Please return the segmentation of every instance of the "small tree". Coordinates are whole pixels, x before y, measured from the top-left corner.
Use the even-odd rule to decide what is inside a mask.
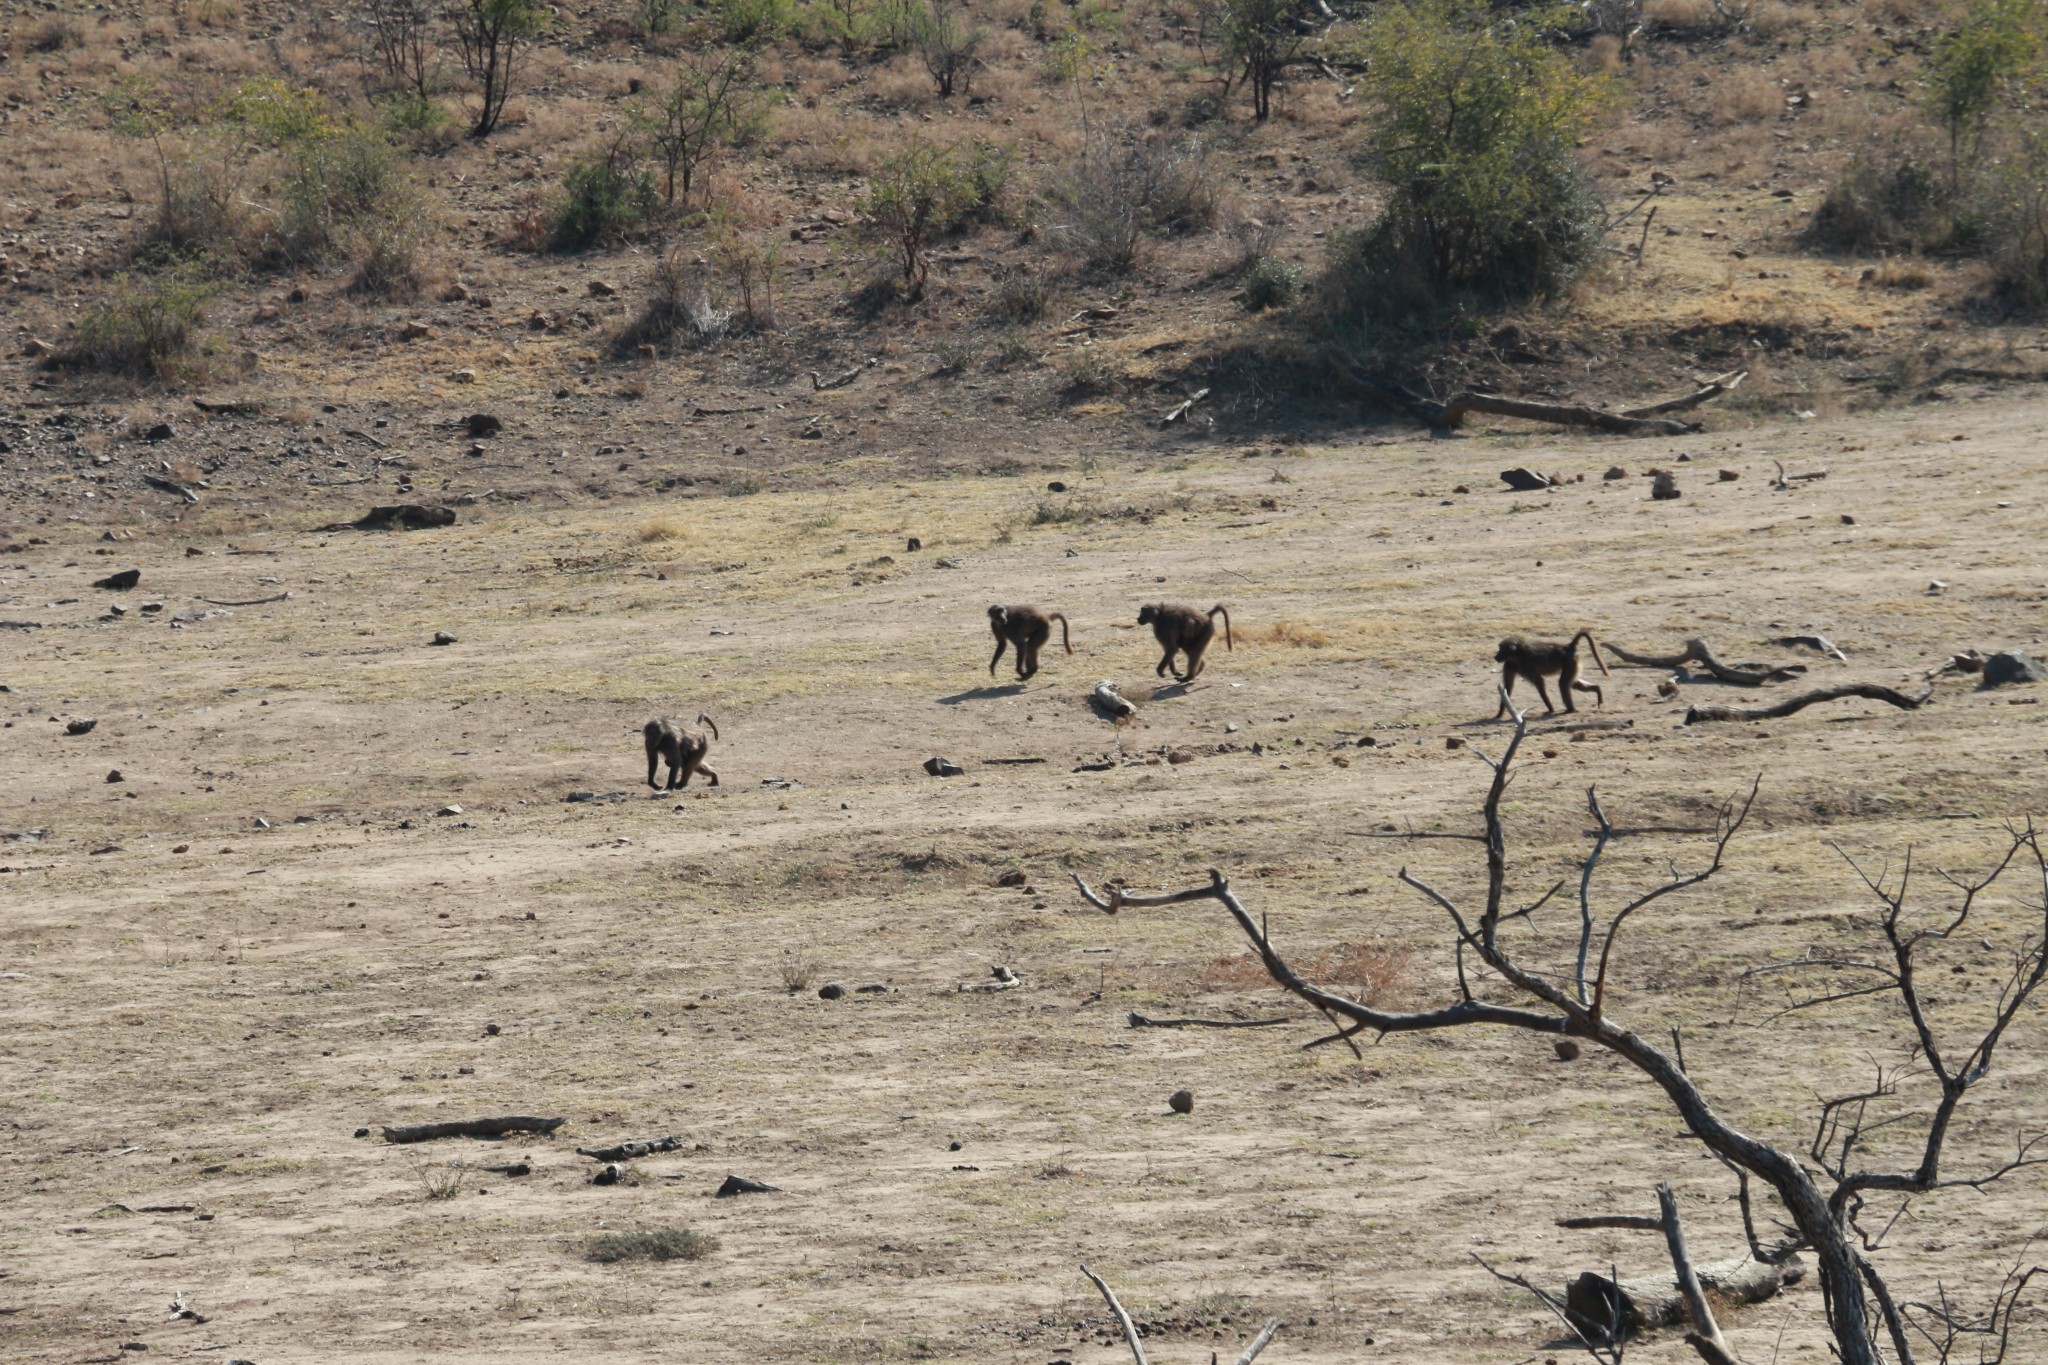
[[[1369,70],[1362,83],[1371,98],[1366,147],[1390,193],[1380,217],[1368,230],[1339,241],[1328,302],[1339,321],[1405,319],[1464,296],[1510,303],[1554,293],[1594,256],[1602,216],[1573,150],[1604,104],[1607,90],[1599,78],[1580,74],[1559,51],[1543,10],[1500,18],[1481,0],[1418,0],[1375,8],[1362,45]]]
[[[635,116],[662,171],[664,203],[673,208],[679,195],[687,202],[698,167],[716,148],[751,141],[765,131],[767,112],[765,99],[754,83],[756,69],[752,57],[742,51],[704,51],[678,64],[672,83]]]
[[[451,11],[467,72],[480,85],[481,103],[470,134],[478,139],[487,136],[496,128],[509,99],[521,55],[542,28],[545,12],[537,0],[456,0]]]
[[[1951,187],[1958,186],[1963,145],[1968,142],[1974,151],[1985,124],[2008,85],[2039,64],[2041,49],[2041,17],[2039,0],[1975,0],[1961,24],[1938,42],[1928,66],[1927,102],[1949,137]]]
[[[914,301],[922,297],[929,272],[928,246],[933,235],[949,228],[977,205],[976,182],[954,151],[919,142],[885,162],[871,178],[860,211],[886,240],[896,261],[907,298]]]
[[[1999,1359],[2027,1273],[2006,1281],[1985,1313],[1969,1314],[1943,1296],[1939,1306],[1899,1301],[1873,1257],[1884,1235],[1859,1220],[1882,1215],[1866,1201],[1881,1194],[1905,1201],[1953,1188],[1981,1189],[2016,1170],[2048,1163],[2048,1134],[2020,1135],[2009,1159],[1992,1159],[1972,1174],[1949,1176],[1943,1168],[1960,1105],[1988,1076],[2007,1032],[2048,976],[2048,856],[2033,825],[2009,827],[2006,850],[1974,880],[1940,872],[1946,906],[1927,912],[1907,909],[1916,871],[1910,853],[1896,875],[1849,864],[1876,900],[1876,950],[1867,954],[1824,954],[1757,966],[1747,976],[1804,979],[1812,988],[1794,992],[1781,1015],[1876,997],[1889,998],[1909,1025],[1903,1065],[1879,1069],[1872,1086],[1820,1102],[1811,1143],[1796,1153],[1747,1134],[1717,1112],[1700,1078],[1617,1017],[1610,1002],[1623,930],[1660,900],[1712,880],[1751,810],[1758,789],[1722,808],[1703,867],[1670,877],[1604,915],[1596,908],[1595,887],[1602,857],[1617,836],[1593,789],[1587,791],[1593,843],[1576,872],[1524,906],[1510,900],[1508,842],[1501,806],[1527,722],[1518,714],[1513,736],[1496,762],[1477,833],[1425,836],[1472,842],[1483,850],[1485,892],[1479,905],[1464,905],[1403,869],[1399,878],[1444,912],[1449,922],[1457,971],[1455,996],[1433,1009],[1393,1012],[1310,983],[1283,958],[1219,871],[1206,886],[1158,896],[1098,895],[1075,875],[1083,897],[1103,911],[1215,899],[1231,914],[1276,984],[1312,1005],[1338,1026],[1327,1041],[1476,1026],[1502,1027],[1579,1040],[1610,1051],[1661,1090],[1688,1132],[1734,1174],[1751,1253],[1760,1262],[1781,1263],[1801,1248],[1814,1251],[1830,1330],[1842,1365],[1882,1365],[1878,1342],[1888,1338],[1898,1365],[1914,1361],[1914,1334],[1939,1348],[1939,1361],[1972,1332],[1987,1335]],[[1921,975],[1945,970],[1944,948],[1976,933],[1977,908],[2010,872],[2041,899],[2019,902],[2029,921],[1986,1005],[1983,1030],[1952,1048],[1930,1021]],[[1559,955],[1547,959],[1537,941],[1509,943],[1545,905],[1575,883],[1577,920]],[[1909,1163],[1891,1170],[1872,1162],[1873,1135],[1909,1119],[1924,1126]],[[1774,1246],[1760,1240],[1751,1210],[1752,1180],[1776,1194],[1792,1227]],[[1697,1353],[1712,1365],[1733,1361],[1708,1312],[1695,1312]],[[1931,1082],[1930,1106],[1918,1115],[1896,1102],[1907,1077]],[[1597,1344],[1588,1324],[1566,1319],[1590,1347]],[[1685,1280],[1682,1240],[1673,1235],[1673,1258]],[[1676,1215],[1667,1202],[1664,1230],[1676,1229]]]
[[[956,0],[929,0],[912,11],[909,22],[910,38],[935,84],[940,98],[950,98],[957,89],[965,94],[971,83],[972,72],[979,61],[977,50],[986,37],[986,30],[969,24]]]
[[[1305,37],[1294,27],[1295,0],[1204,0],[1201,27],[1204,41],[1215,45],[1232,82],[1241,78],[1251,93],[1255,118],[1260,122],[1270,117],[1272,94],[1286,67],[1294,60]]]
[[[432,38],[436,8],[427,0],[366,0],[366,17],[376,52],[390,80],[409,92],[415,100],[430,99],[439,76],[440,60]]]

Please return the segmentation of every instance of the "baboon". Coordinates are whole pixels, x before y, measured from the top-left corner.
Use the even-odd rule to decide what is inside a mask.
[[[1067,619],[1060,613],[1045,613],[1032,606],[992,606],[987,609],[991,628],[996,640],[996,648],[989,665],[991,677],[1007,646],[1015,646],[1014,662],[1019,681],[1028,680],[1039,670],[1039,651],[1050,639],[1051,620],[1060,621],[1063,646],[1068,654],[1073,653],[1068,633]]]
[[[666,790],[686,787],[692,774],[701,772],[713,787],[719,786],[719,775],[704,763],[711,741],[701,732],[679,726],[665,719],[654,719],[647,722],[643,729],[647,760],[647,784],[656,790],[664,789],[655,779],[658,762],[665,760],[668,769]],[[696,718],[698,723],[708,727],[713,738],[718,737],[718,728],[709,717],[701,713]]]
[[[1202,670],[1204,652],[1213,640],[1216,615],[1223,615],[1227,650],[1234,652],[1229,613],[1222,604],[1215,605],[1206,614],[1189,607],[1159,603],[1142,606],[1138,619],[1138,625],[1151,625],[1156,638],[1164,652],[1154,674],[1163,676],[1171,669],[1176,652],[1186,655],[1186,672],[1173,671],[1175,679],[1183,682],[1192,681]]]
[[[1536,686],[1549,714],[1556,713],[1544,682],[1547,676],[1558,676],[1565,711],[1570,714],[1576,710],[1572,693],[1574,689],[1594,693],[1597,704],[1604,706],[1604,695],[1598,685],[1578,682],[1579,662],[1576,646],[1581,639],[1586,642],[1603,676],[1611,676],[1589,631],[1583,629],[1567,643],[1511,637],[1501,640],[1495,660],[1502,664],[1500,684],[1503,695],[1494,719],[1500,719],[1509,709],[1508,697],[1518,676],[1526,679]]]

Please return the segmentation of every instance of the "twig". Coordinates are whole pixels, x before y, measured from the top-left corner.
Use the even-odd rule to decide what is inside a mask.
[[[1254,1020],[1218,1020],[1195,1018],[1154,1019],[1136,1012],[1130,1012],[1127,1017],[1128,1026],[1132,1028],[1161,1028],[1170,1029],[1188,1027],[1227,1028],[1258,1028],[1284,1025],[1297,1022],[1295,1018],[1283,1017]]]
[[[182,496],[188,503],[197,504],[199,500],[198,494],[191,488],[180,482],[150,474],[143,474],[143,479],[145,483],[157,489]]]
[[[225,607],[242,607],[272,603],[289,599],[293,595],[288,591],[274,595],[246,600],[223,600],[200,597],[194,600],[211,605]]]
[[[1119,1322],[1134,1357],[1135,1365],[1149,1365],[1138,1331],[1131,1318],[1107,1283],[1085,1265],[1081,1263],[1080,1270],[1098,1289]]]
[[[1885,702],[1901,709],[1917,710],[1933,695],[1931,686],[1915,696],[1908,696],[1893,689],[1873,684],[1846,684],[1805,692],[1770,707],[1748,708],[1714,705],[1696,705],[1688,708],[1685,718],[1686,725],[1707,721],[1743,721],[1773,719],[1789,715],[1817,703],[1853,697]]]
[[[1738,1365],[1714,1317],[1689,1254],[1673,1190],[1669,1182],[1660,1182],[1657,1187],[1662,1226],[1679,1287],[1695,1330],[1685,1338],[1708,1365]]]

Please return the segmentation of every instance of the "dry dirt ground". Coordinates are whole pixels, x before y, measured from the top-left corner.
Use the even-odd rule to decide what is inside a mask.
[[[1577,627],[1647,650],[1702,633],[1728,658],[1782,657],[1771,636],[1824,632],[1850,661],[1804,656],[1812,676],[1905,684],[1959,647],[2042,649],[2043,406],[2010,394],[1873,416],[1644,443],[1507,435],[1205,452],[1164,471],[1073,461],[1058,474],[878,478],[869,488],[556,509],[470,508],[451,530],[375,536],[311,529],[359,510],[342,500],[252,529],[206,508],[113,545],[59,518],[0,559],[4,651],[0,873],[0,1354],[11,1360],[933,1359],[1106,1365],[1124,1355],[1076,1263],[1104,1272],[1144,1322],[1161,1365],[1232,1356],[1267,1314],[1288,1322],[1266,1361],[1515,1362],[1566,1355],[1532,1301],[1490,1279],[1470,1253],[1552,1284],[1588,1267],[1654,1268],[1641,1236],[1556,1231],[1561,1215],[1647,1209],[1656,1180],[1674,1180],[1703,1255],[1739,1245],[1730,1185],[1645,1084],[1601,1056],[1561,1063],[1542,1040],[1482,1031],[1304,1051],[1320,1020],[1258,1031],[1131,1030],[1126,1015],[1300,1016],[1253,972],[1215,907],[1091,913],[1067,873],[1164,889],[1225,869],[1284,949],[1405,1003],[1445,999],[1452,977],[1443,918],[1394,880],[1404,863],[1459,898],[1480,884],[1464,845],[1361,840],[1384,825],[1469,830],[1492,750],[1491,643],[1504,632]],[[1778,1018],[1783,986],[1736,988],[1744,967],[1869,942],[1872,907],[1834,850],[1971,867],[2001,848],[2000,822],[2043,810],[2041,690],[1946,682],[1921,712],[1844,702],[1765,725],[1680,725],[1687,701],[1745,699],[1617,667],[1605,705],[1629,730],[1531,738],[1508,812],[1519,886],[1533,899],[1582,849],[1588,782],[1623,824],[1694,826],[1761,773],[1759,813],[1710,887],[1663,904],[1624,940],[1619,1010],[1656,1038],[1681,1025],[1689,1067],[1742,1125],[1803,1149],[1815,1103],[1899,1059],[1900,1019],[1870,1001]],[[1916,1203],[1878,1258],[1905,1293],[1995,1280],[2048,1217],[2040,1176]],[[1237,646],[1118,732],[1085,705],[1094,681],[1154,682],[1137,605],[1160,597],[1232,606]],[[1979,1168],[2048,1116],[2039,1010],[2027,1015],[1956,1133],[1955,1170]],[[1077,648],[1024,687],[986,676],[988,602],[1036,601],[1072,616]],[[713,715],[722,785],[678,799],[640,786],[642,720]],[[1808,1285],[1729,1323],[1750,1360],[1824,1361],[1818,1297]],[[376,1125],[513,1112],[567,1117],[554,1138],[387,1146]],[[1939,1027],[1965,1031],[2005,959],[1972,938],[1940,953]],[[598,1264],[586,1252],[599,1232],[682,1226],[718,1239],[699,1262]],[[1609,864],[1605,903],[1701,856],[1696,836],[1624,839]],[[685,1145],[606,1189],[574,1147],[674,1133]],[[1588,476],[1548,496],[1504,492],[1496,473],[1518,463]],[[1984,942],[2015,943],[2042,914],[2011,894],[1989,907]],[[1679,470],[1682,501],[1648,501],[1648,463]],[[2027,1314],[2013,1359],[2042,1359],[2048,1323]],[[1555,961],[1566,926],[1540,919],[1528,953]],[[783,1191],[714,1201],[728,1172]],[[1829,477],[1774,491],[1772,460]],[[1641,1348],[1644,1362],[1692,1358],[1668,1335]],[[143,573],[126,594],[87,585],[125,566]],[[934,752],[968,770],[946,781],[918,769]],[[1898,1157],[1917,1129],[1880,1134],[1877,1155]],[[1003,964],[1022,988],[969,994]],[[169,1320],[174,1293],[209,1320]]]

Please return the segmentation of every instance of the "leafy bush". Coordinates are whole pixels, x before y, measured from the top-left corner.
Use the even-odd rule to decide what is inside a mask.
[[[1305,40],[1294,24],[1296,0],[1202,0],[1200,13],[1202,33],[1221,53],[1225,69],[1243,77],[1244,83],[1252,95],[1255,119],[1263,122],[1271,114],[1273,89]]]
[[[81,313],[70,346],[58,356],[60,364],[170,382],[184,378],[210,288],[190,268],[149,276],[124,273],[111,280],[104,294]]]
[[[790,31],[795,19],[794,0],[718,0],[717,13],[721,36],[725,41],[735,44],[771,43],[780,39]]]
[[[1803,241],[1814,248],[1850,252],[1933,250],[1950,242],[1953,198],[1948,184],[1921,160],[1907,153],[1885,163],[1867,155],[1855,158],[1845,172],[1830,185],[1803,232]]]
[[[1975,0],[1960,24],[1937,43],[1928,64],[1926,94],[1929,110],[1949,135],[1951,188],[1959,184],[1963,145],[1969,142],[1973,155],[1980,144],[1982,132],[2007,87],[2038,67],[2041,55],[2040,0]]]
[[[648,105],[635,112],[633,118],[661,169],[664,201],[673,207],[679,194],[687,201],[699,166],[719,147],[744,144],[764,135],[769,121],[766,96],[755,84],[756,71],[753,58],[744,52],[703,52],[678,64],[673,81]]]
[[[699,1260],[718,1249],[718,1239],[686,1228],[662,1228],[631,1232],[608,1232],[592,1238],[587,1249],[588,1259],[602,1263],[615,1263],[628,1260]]]
[[[885,240],[897,264],[906,299],[913,301],[921,298],[929,272],[928,247],[933,236],[956,227],[982,208],[986,180],[976,173],[977,144],[949,149],[918,142],[888,160],[871,176],[860,209],[871,228]]]
[[[1322,290],[1324,305],[1338,326],[1397,321],[1476,303],[1517,302],[1556,293],[1590,262],[1596,250],[1602,215],[1573,151],[1606,100],[1602,80],[1578,72],[1553,42],[1544,10],[1499,17],[1481,0],[1418,0],[1375,8],[1361,45],[1370,69],[1361,82],[1370,98],[1366,147],[1391,195],[1375,224],[1339,239]]]
[[[286,253],[296,259],[324,259],[360,224],[414,217],[418,209],[417,195],[395,151],[378,132],[357,126],[327,134],[302,138],[285,148],[286,168],[280,189],[283,202],[279,229]]]
[[[1298,266],[1274,256],[1260,256],[1245,273],[1243,279],[1244,305],[1248,311],[1257,312],[1290,306],[1299,295],[1301,272]]]
[[[1217,205],[1205,148],[1197,136],[1146,135],[1128,124],[1090,135],[1079,158],[1051,174],[1043,192],[1052,237],[1096,269],[1119,273],[1133,268],[1150,236],[1206,230],[1216,222]]]
[[[376,299],[403,300],[417,296],[425,282],[422,258],[427,223],[423,213],[367,218],[353,225],[346,236],[356,271],[348,289],[351,293]]]
[[[987,30],[973,26],[964,18],[957,0],[921,0],[909,16],[908,40],[918,51],[929,74],[934,80],[939,98],[951,98],[956,89],[965,94],[971,82],[972,72],[979,63],[978,50],[987,35]]]
[[[553,207],[549,244],[557,250],[577,250],[634,233],[649,223],[658,211],[659,202],[652,171],[643,163],[630,137],[619,135],[598,152],[574,158],[563,175],[562,189]]]

